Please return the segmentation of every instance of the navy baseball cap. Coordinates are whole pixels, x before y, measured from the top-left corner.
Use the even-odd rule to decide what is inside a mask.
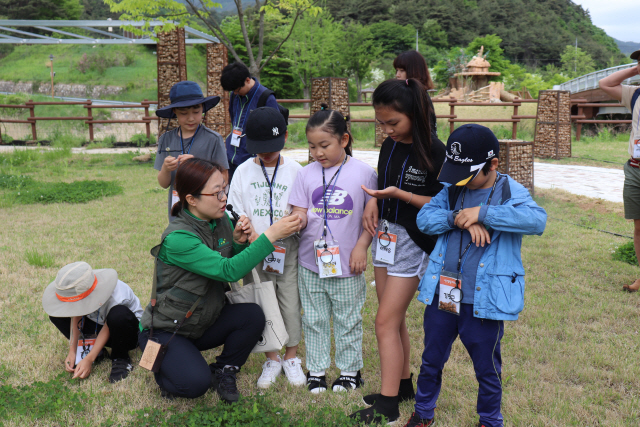
[[[283,116],[278,110],[271,107],[260,107],[250,112],[247,120],[246,131],[246,149],[249,154],[268,153],[279,151],[283,149],[285,144],[285,137],[287,130],[287,125]]]
[[[459,186],[463,186],[475,178],[487,161],[499,155],[499,142],[493,133],[489,128],[475,124],[467,124],[460,127],[453,132],[448,139],[446,149],[446,157],[437,180]]]
[[[180,81],[171,87],[169,95],[171,104],[156,110],[156,115],[162,118],[166,118],[168,119],[176,117],[172,110],[175,108],[180,108],[191,107],[196,105],[203,104],[203,113],[206,112],[217,105],[220,101],[220,97],[216,96],[204,97],[201,88],[197,83],[190,81]]]

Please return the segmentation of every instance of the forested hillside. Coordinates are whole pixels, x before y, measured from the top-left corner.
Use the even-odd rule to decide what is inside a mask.
[[[437,34],[439,29],[445,32],[447,46],[466,46],[476,37],[495,33],[503,40],[501,45],[507,59],[534,67],[560,63],[561,55],[567,45],[574,45],[577,37],[579,46],[591,56],[599,68],[621,59],[621,54],[614,39],[592,24],[589,13],[569,0],[327,0],[327,7],[336,19],[352,20],[367,24],[388,20],[403,25],[410,24],[427,36],[426,43],[430,42],[428,34]],[[438,37],[437,42],[442,45],[442,40]],[[430,23],[430,28],[424,23]]]

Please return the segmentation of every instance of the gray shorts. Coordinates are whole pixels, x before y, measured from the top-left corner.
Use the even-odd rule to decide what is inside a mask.
[[[394,261],[394,265],[381,262],[375,261],[376,253],[376,249],[378,244],[377,231],[382,231],[382,220],[380,222],[371,246],[373,263],[374,267],[382,267],[387,268],[387,275],[399,277],[417,277],[421,279],[425,272],[429,261],[429,254],[425,253],[410,237],[403,226],[393,223],[389,223],[389,233],[397,235],[396,249]]]
[[[624,166],[624,172],[625,178],[623,190],[623,198],[625,219],[640,219],[640,169],[630,166],[628,161]]]

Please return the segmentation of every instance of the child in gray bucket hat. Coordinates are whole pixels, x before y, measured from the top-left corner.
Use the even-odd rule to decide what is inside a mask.
[[[108,380],[114,383],[127,377],[133,367],[128,352],[136,347],[139,324],[143,311],[138,298],[128,285],[118,279],[117,271],[110,269],[101,269],[93,270],[89,264],[80,261],[69,264],[60,269],[55,280],[48,285],[44,292],[42,304],[51,321],[69,341],[69,351],[64,363],[65,371],[74,374],[72,378],[87,378],[92,370],[92,364],[105,356],[104,347],[111,348],[112,369]]]

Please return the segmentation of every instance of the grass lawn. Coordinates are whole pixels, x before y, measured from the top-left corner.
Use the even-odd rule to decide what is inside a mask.
[[[72,381],[61,371],[68,345],[42,311],[41,294],[61,266],[82,259],[96,268],[114,267],[146,305],[149,298],[153,265],[149,253],[166,226],[166,191],[159,188],[151,164],[135,164],[131,155],[71,155],[68,150],[52,154],[0,154],[0,174],[26,175],[38,181],[115,180],[125,189],[122,194],[82,204],[16,204],[9,190],[0,190],[0,252],[2,260],[0,264],[0,402],[0,426],[115,425],[157,425],[169,414],[239,416],[238,410],[221,405],[215,392],[196,400],[163,401],[151,373],[137,367],[126,381],[113,385],[106,382],[111,363],[99,363],[88,380]],[[506,322],[503,342],[503,410],[507,426],[558,426],[581,425],[638,426],[640,419],[637,397],[640,393],[638,317],[640,294],[624,294],[620,288],[638,275],[638,268],[611,259],[611,251],[626,239],[578,227],[558,219],[631,236],[633,225],[623,219],[621,204],[575,196],[556,190],[536,189],[536,200],[550,214],[544,236],[524,236],[522,253],[527,275],[526,307],[517,322]],[[247,414],[258,409],[290,416],[294,425],[345,425],[342,416],[360,408],[362,395],[380,390],[379,362],[373,325],[377,306],[374,289],[370,287],[364,309],[364,388],[353,393],[312,395],[304,389],[292,389],[281,376],[276,385],[260,396],[255,384],[265,358],[253,354],[239,375],[239,388],[248,401]],[[436,415],[439,426],[473,426],[477,420],[475,409],[477,385],[470,360],[460,342],[456,341],[444,373],[444,382]],[[420,364],[423,304],[413,300],[406,318],[412,340],[412,372],[417,376]],[[401,426],[412,413],[412,404],[401,404]],[[328,380],[333,381],[339,372],[334,367],[328,371]],[[203,353],[210,361],[220,350],[213,350]],[[369,266],[366,282],[371,283],[373,274]],[[301,343],[300,355],[304,362],[305,348]],[[140,351],[131,352],[137,362]],[[45,398],[44,409],[37,403]]]

